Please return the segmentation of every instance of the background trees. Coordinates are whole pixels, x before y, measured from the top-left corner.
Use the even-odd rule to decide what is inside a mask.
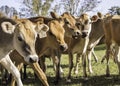
[[[109,11],[110,13],[114,15],[115,14],[116,14],[120,15],[120,7],[118,6],[114,6],[110,8]]]
[[[17,15],[22,18],[25,17],[29,17],[40,16],[38,15],[43,16],[49,16],[49,11],[54,11],[58,13],[58,14],[62,14],[64,12],[68,12],[73,15],[75,16],[79,16],[81,13],[93,11],[99,4],[99,3],[103,2],[100,0],[19,0],[22,2],[20,3],[21,5],[18,11],[16,8],[7,6],[5,5],[6,6],[1,6],[0,9],[0,11],[4,12],[6,14],[11,17],[11,16],[16,15]],[[112,7],[109,10],[110,13],[113,14],[119,14],[120,16],[120,7],[116,6]]]
[[[55,7],[55,10],[55,11],[59,11],[58,12],[62,10],[62,12],[66,11],[73,15],[78,16],[82,13],[91,11],[102,1],[100,0],[60,0],[60,3],[56,3],[56,5],[54,5],[58,7]],[[60,8],[59,9],[59,10],[56,9]]]

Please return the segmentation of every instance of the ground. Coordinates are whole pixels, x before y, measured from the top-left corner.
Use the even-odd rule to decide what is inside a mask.
[[[100,45],[95,48],[95,53],[97,54],[99,61],[96,63],[92,57],[92,62],[93,72],[94,70],[93,74],[89,74],[88,72],[88,76],[89,75],[87,80],[84,80],[82,76],[83,76],[82,67],[81,63],[80,61],[79,68],[79,74],[77,75],[76,76],[72,70],[72,82],[70,83],[66,83],[66,79],[68,71],[68,57],[67,55],[63,55],[61,59],[61,64],[64,71],[64,74],[63,74],[61,79],[58,85],[54,85],[53,81],[54,81],[55,77],[54,79],[55,73],[53,69],[52,60],[48,59],[46,59],[47,69],[46,73],[48,80],[50,86],[120,86],[120,76],[118,75],[118,71],[117,66],[113,61],[111,57],[110,62],[110,71],[111,75],[110,77],[106,77],[105,75],[106,69],[106,61],[103,62],[105,63],[101,63],[101,60],[105,52],[105,45]],[[28,74],[28,78],[24,80],[23,78],[22,80],[24,84],[24,86],[42,86],[40,80],[36,79],[35,79],[33,70],[28,66],[27,73]],[[7,86],[3,84],[1,84],[2,82],[1,83],[1,79],[0,77],[0,86]],[[74,57],[74,61],[75,63],[75,59]]]

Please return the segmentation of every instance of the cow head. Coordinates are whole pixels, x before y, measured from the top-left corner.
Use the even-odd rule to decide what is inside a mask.
[[[82,38],[88,37],[91,31],[91,26],[93,21],[94,22],[98,19],[94,18],[92,20],[88,14],[83,14],[81,15],[80,16],[77,20],[78,24],[76,25],[79,25],[80,30],[81,28],[82,34]]]
[[[52,12],[51,11],[51,16],[56,19],[60,20],[60,22],[64,25],[65,33],[66,36],[69,37],[78,38],[76,37],[80,36],[81,32],[80,31],[77,27],[76,25],[76,21],[74,17],[67,12],[64,13],[60,16],[59,17],[56,13]]]
[[[39,37],[43,37],[47,36],[45,34],[48,29],[49,28],[45,25],[39,25],[39,22],[38,24],[34,24],[29,21],[30,20],[22,19],[24,20],[20,19],[22,20],[16,20],[16,24],[12,24],[11,22],[5,21],[1,23],[1,26],[4,32],[8,34],[12,34],[14,35],[13,38],[13,44],[15,49],[23,56],[25,61],[28,63],[32,63],[38,61],[38,57],[35,50],[35,43],[37,35],[41,36]],[[41,35],[43,34],[44,36]]]
[[[48,27],[49,26],[51,32],[55,37],[56,38],[58,43],[59,43],[60,47],[61,52],[62,51],[65,51],[68,47],[66,43],[65,44],[64,35],[65,31],[63,27],[63,25],[60,21],[59,23],[59,20],[54,19],[52,20],[48,23]]]

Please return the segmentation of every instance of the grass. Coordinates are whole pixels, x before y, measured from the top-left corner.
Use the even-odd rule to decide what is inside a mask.
[[[117,65],[112,61],[114,60],[110,59],[110,71],[111,75],[110,77],[106,77],[105,75],[106,69],[106,61],[103,63],[101,63],[101,60],[103,56],[105,53],[105,45],[100,45],[95,48],[95,53],[97,54],[99,61],[96,63],[92,57],[92,64],[93,72],[94,72],[93,74],[89,74],[89,72],[87,72],[88,74],[88,80],[84,80],[82,76],[83,76],[83,73],[81,61],[79,64],[79,74],[77,75],[74,74],[72,70],[72,82],[70,83],[66,83],[66,79],[68,72],[68,57],[67,55],[63,55],[61,59],[61,65],[64,71],[64,75],[63,73],[62,78],[60,81],[58,85],[54,85],[53,81],[55,80],[55,73],[53,69],[52,61],[48,59],[46,59],[47,69],[46,73],[48,80],[50,86],[120,86],[120,75],[119,77],[118,72]],[[38,80],[34,78],[33,70],[29,68],[28,70],[27,68],[28,78],[25,80],[23,80],[24,86],[41,86],[41,82]],[[74,58],[74,63],[75,61],[75,56]]]

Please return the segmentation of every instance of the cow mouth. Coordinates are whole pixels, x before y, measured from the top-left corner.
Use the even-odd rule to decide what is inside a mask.
[[[60,50],[64,52],[64,50],[65,52],[68,48],[67,44],[63,44],[65,45],[60,45]]]
[[[78,39],[78,36],[75,35],[71,37],[74,39]]]
[[[87,37],[87,34],[83,34],[82,37],[83,38]]]

